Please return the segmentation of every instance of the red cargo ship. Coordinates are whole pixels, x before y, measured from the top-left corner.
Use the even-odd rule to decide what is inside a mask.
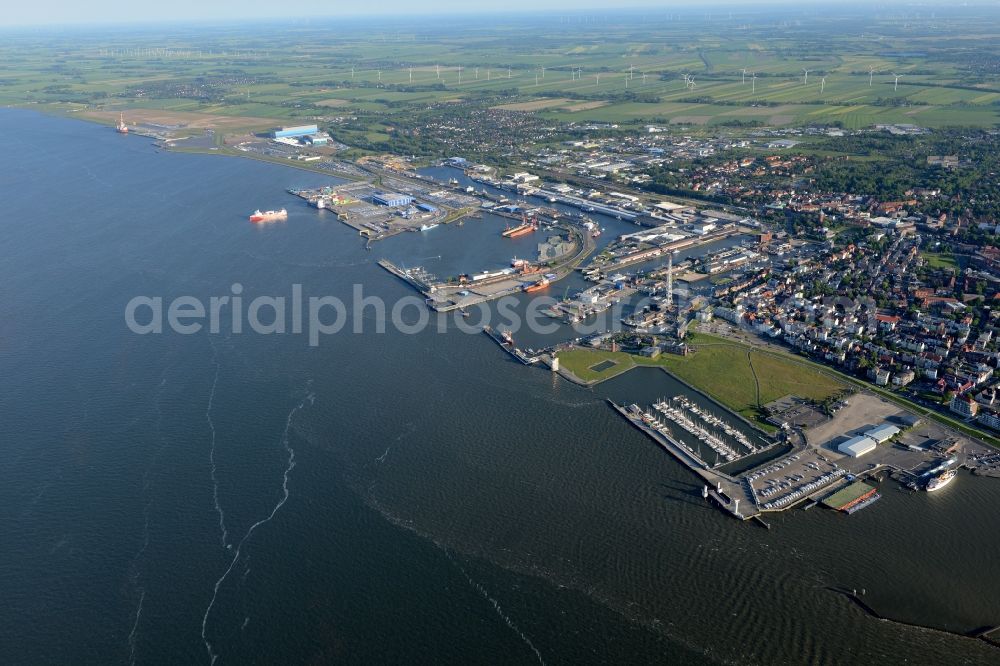
[[[502,232],[502,236],[506,238],[511,238],[518,237],[533,232],[538,229],[537,221],[533,220],[529,222],[522,217],[523,221],[521,225],[512,228],[508,227]]]
[[[287,219],[287,211],[283,209],[277,211],[271,210],[262,212],[259,209],[249,216],[249,220],[254,223],[266,222]]]
[[[539,291],[546,288],[549,284],[549,280],[547,278],[543,278],[540,280],[530,285],[524,287],[524,292],[529,293]]]

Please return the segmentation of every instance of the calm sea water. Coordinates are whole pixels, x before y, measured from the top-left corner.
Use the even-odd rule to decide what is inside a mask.
[[[868,663],[996,663],[998,650],[947,632],[872,620],[828,587],[865,588],[867,602],[884,615],[955,632],[1000,623],[1000,581],[995,564],[1000,483],[963,476],[939,495],[909,494],[886,483],[882,502],[849,518],[817,509],[777,516],[770,531],[733,521],[702,503],[695,480],[604,405],[604,397],[641,402],[678,390],[661,371],[636,371],[590,391],[512,362],[486,336],[448,333],[336,335],[311,348],[304,335],[134,335],[124,326],[124,305],[134,296],[226,295],[237,281],[248,295],[288,295],[296,282],[309,295],[349,296],[355,282],[389,300],[412,292],[373,263],[380,258],[469,270],[508,259],[509,248],[487,221],[395,238],[365,252],[355,232],[299,204],[284,189],[330,183],[329,177],[248,160],[157,152],[149,141],[86,123],[3,109],[0,113],[0,171],[5,211],[0,226],[0,454],[0,663],[9,664],[215,663],[841,663],[863,656]],[[250,209],[282,206],[290,211],[288,222],[256,228],[245,221]]]

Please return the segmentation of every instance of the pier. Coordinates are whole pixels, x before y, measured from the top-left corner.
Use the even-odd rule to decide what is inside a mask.
[[[501,332],[500,334],[489,326],[484,326],[483,332],[496,342],[501,348],[520,362],[525,365],[533,365],[541,360],[540,355],[530,355],[519,349],[514,346],[513,339],[509,333]]]
[[[692,451],[682,443],[674,439],[662,429],[654,427],[655,419],[650,415],[634,405],[627,408],[617,404],[609,399],[608,403],[622,416],[680,462],[701,479],[708,489],[705,495],[713,500],[725,511],[734,517],[745,521],[760,514],[748,485],[743,484],[727,475],[712,469]]]
[[[718,417],[702,409],[686,396],[680,395],[667,400],[661,400],[653,405],[653,409],[708,446],[728,463],[759,452],[761,448],[755,445],[745,434]],[[731,443],[724,442],[724,437],[730,438]],[[744,449],[740,452],[734,446]]]
[[[378,265],[415,288],[425,295],[432,290],[432,285],[418,276],[427,274],[416,274],[412,271],[421,269],[413,269],[407,270],[399,267],[387,260],[383,259],[378,261]]]

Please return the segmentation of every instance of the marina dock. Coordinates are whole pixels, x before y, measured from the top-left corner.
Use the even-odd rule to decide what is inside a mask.
[[[712,499],[726,512],[742,520],[761,517],[764,513],[784,511],[811,501],[810,508],[823,498],[834,497],[833,504],[823,499],[823,504],[850,514],[870,505],[880,498],[875,489],[862,483],[848,484],[850,491],[835,490],[839,481],[854,478],[843,468],[836,469],[796,486],[768,488],[758,492],[752,481],[762,474],[768,474],[771,468],[782,469],[798,458],[797,454],[769,463],[767,467],[738,479],[720,470],[718,463],[710,465],[691,447],[670,433],[665,424],[660,422],[656,414],[672,414],[671,422],[690,420],[670,403],[662,401],[653,406],[655,413],[646,411],[633,404],[627,407],[615,403],[609,399],[608,403],[621,415],[701,479],[705,484],[704,497]],[[702,433],[704,443],[718,453],[725,450],[725,443]],[[740,445],[751,451],[751,455],[758,449],[748,442]],[[692,432],[693,423],[686,423],[685,431]]]
[[[622,416],[680,462],[703,481],[707,489],[705,496],[712,499],[726,512],[743,521],[757,516],[760,512],[747,485],[741,483],[732,477],[712,469],[703,461],[691,452],[682,444],[660,430],[653,428],[635,411],[620,405],[608,399],[608,403]]]

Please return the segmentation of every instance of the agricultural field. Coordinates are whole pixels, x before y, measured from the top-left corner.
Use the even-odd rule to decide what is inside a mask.
[[[71,35],[8,31],[0,47],[0,104],[40,104],[66,112],[153,109],[259,119],[275,124],[353,114],[376,123],[403,111],[458,104],[523,111],[562,122],[653,123],[704,126],[750,121],[767,126],[838,123],[850,129],[880,123],[911,123],[926,126],[992,126],[1000,122],[1000,42],[996,9],[968,8],[945,17],[895,17],[853,10],[857,15],[802,14],[793,21],[761,11],[711,20],[697,13],[652,17],[627,12],[613,16],[570,16],[512,17],[492,22],[488,35],[469,20],[345,19],[311,24],[190,28],[168,34],[149,30],[116,34],[76,31]]]

